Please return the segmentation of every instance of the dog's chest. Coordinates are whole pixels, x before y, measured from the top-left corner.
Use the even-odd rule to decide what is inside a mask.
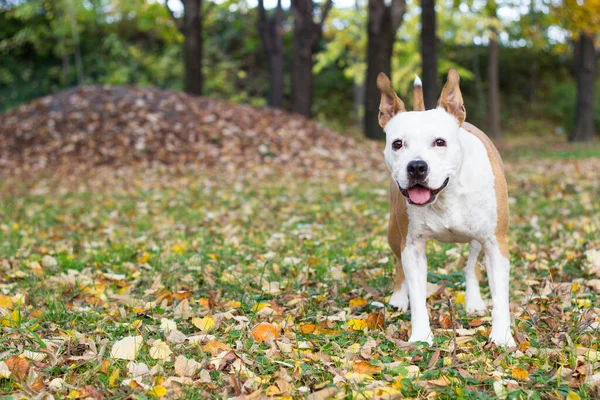
[[[444,204],[435,204],[425,210],[418,210],[413,215],[409,212],[410,227],[413,235],[426,240],[434,239],[445,243],[466,242],[475,239],[479,240],[486,234],[490,232],[492,225],[495,225],[496,212],[489,202],[482,198],[479,198],[474,201],[466,196],[460,202],[456,202],[454,207],[449,208]]]

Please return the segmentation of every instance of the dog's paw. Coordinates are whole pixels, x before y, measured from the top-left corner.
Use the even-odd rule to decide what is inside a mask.
[[[496,333],[492,330],[489,339],[490,341],[498,346],[508,348],[516,346],[515,340],[509,330],[500,334]]]
[[[418,342],[425,342],[429,344],[431,346],[433,343],[433,334],[430,329],[429,331],[419,332],[412,332],[410,339],[409,337],[409,342],[413,343]]]
[[[391,297],[388,304],[392,307],[396,309],[401,312],[405,312],[408,310],[409,300],[406,290],[400,290],[394,292]]]
[[[485,303],[481,298],[482,297],[477,297],[473,298],[473,296],[468,296],[467,294],[466,299],[466,310],[468,314],[473,314],[481,316],[485,314],[487,310],[487,307]]]

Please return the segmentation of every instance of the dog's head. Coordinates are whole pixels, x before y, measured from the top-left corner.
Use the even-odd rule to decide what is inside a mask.
[[[463,158],[463,151],[459,137],[459,129],[465,118],[466,114],[459,86],[459,74],[452,68],[448,74],[448,78],[437,104],[437,108],[433,110],[423,111],[422,92],[418,78],[415,82],[415,108],[417,112],[407,112],[404,104],[392,88],[389,78],[382,72],[378,77],[377,83],[381,96],[379,123],[386,133],[385,161],[402,194],[408,199],[409,203],[421,206],[435,202],[439,193],[443,191],[451,182],[460,168]]]

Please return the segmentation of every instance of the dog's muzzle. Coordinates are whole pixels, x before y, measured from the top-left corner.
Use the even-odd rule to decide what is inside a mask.
[[[437,195],[448,185],[449,181],[449,176],[438,189],[431,189],[421,184],[412,184],[409,188],[403,189],[397,180],[396,182],[400,191],[408,200],[409,204],[421,206],[431,203],[435,201]]]

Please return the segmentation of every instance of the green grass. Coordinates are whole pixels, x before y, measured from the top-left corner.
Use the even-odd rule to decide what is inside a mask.
[[[45,351],[50,355],[41,361],[28,361],[34,377],[0,379],[0,391],[15,397],[35,389],[52,390],[56,398],[76,397],[93,387],[107,398],[149,398],[164,386],[168,396],[201,399],[255,393],[300,397],[329,387],[334,397],[355,399],[400,394],[404,396],[481,399],[506,394],[508,398],[595,397],[598,391],[586,383],[586,376],[600,373],[598,355],[598,293],[587,283],[598,278],[589,251],[599,248],[600,206],[599,160],[578,158],[591,153],[581,150],[550,158],[508,156],[511,215],[512,306],[518,350],[508,352],[487,343],[491,316],[467,316],[462,301],[467,247],[433,243],[428,246],[429,282],[447,287],[427,302],[436,339],[433,346],[405,346],[410,331],[410,315],[383,309],[385,324],[362,331],[350,328],[351,320],[373,318],[380,310],[372,301],[385,303],[391,292],[394,258],[386,243],[388,203],[387,177],[384,171],[337,171],[328,178],[268,174],[265,178],[254,172],[233,176],[197,170],[182,172],[125,170],[118,173],[105,170],[83,177],[6,177],[0,184],[0,287],[5,307],[1,309],[0,361],[23,354],[23,350]],[[174,320],[185,337],[202,334],[191,319],[211,316],[217,324],[200,343],[168,343],[173,354],[164,361],[151,358],[151,340],[166,340],[160,319]],[[155,370],[138,379],[144,386],[126,385],[128,361],[109,356],[115,341],[138,334],[145,342],[135,361]],[[172,384],[175,357],[182,355],[201,364],[188,385]],[[263,320],[274,324],[282,337],[273,342],[256,343],[250,330]],[[233,363],[214,368],[227,352],[212,351],[205,346],[210,338],[234,350]],[[456,322],[457,337],[439,321],[449,317]],[[47,385],[55,378],[64,379],[64,389],[50,389]],[[368,305],[349,308],[349,300],[365,298]],[[57,265],[38,266],[46,254],[54,258]],[[365,374],[359,374],[362,359],[374,367]],[[189,316],[178,313],[185,298],[189,305]],[[93,348],[104,353],[86,360],[76,358],[94,353]],[[361,353],[362,346],[375,340],[373,350]],[[490,299],[487,281],[483,281],[484,298]],[[519,376],[519,370],[527,371],[528,377]],[[562,283],[562,291],[550,285]],[[455,338],[459,348],[451,351]]]

